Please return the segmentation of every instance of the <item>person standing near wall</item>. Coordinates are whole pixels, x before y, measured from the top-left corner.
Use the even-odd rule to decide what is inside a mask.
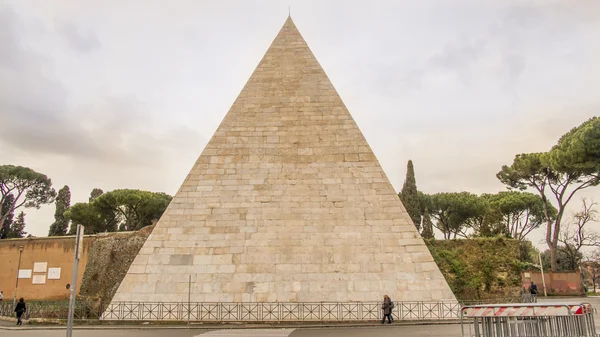
[[[2,303],[3,299],[3,291],[0,291],[0,305]]]

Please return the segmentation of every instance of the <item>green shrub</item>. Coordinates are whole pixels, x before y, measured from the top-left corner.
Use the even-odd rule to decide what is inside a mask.
[[[460,300],[475,300],[500,297],[515,296],[520,295],[521,279],[521,272],[530,262],[529,246],[516,240],[499,237],[497,238],[479,238],[459,240],[425,240],[432,255],[455,295]]]

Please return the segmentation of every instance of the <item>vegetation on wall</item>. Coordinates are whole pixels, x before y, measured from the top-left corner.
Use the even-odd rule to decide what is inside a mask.
[[[531,243],[499,237],[500,238],[485,238],[454,240],[426,240],[427,245],[434,259],[458,300],[475,300],[519,295],[521,290],[521,272],[528,264],[533,262],[531,253],[532,248]]]
[[[88,260],[83,277],[81,286],[79,296],[97,305],[99,311],[103,311],[112,299],[130,266],[152,230],[153,226],[148,226],[139,231],[128,234],[112,234],[105,237],[100,237],[96,239],[90,248],[88,256]]]

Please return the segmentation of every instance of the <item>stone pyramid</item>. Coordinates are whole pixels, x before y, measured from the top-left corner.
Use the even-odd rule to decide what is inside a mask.
[[[289,17],[192,169],[129,269],[112,302],[188,302],[188,278],[191,274],[191,302],[375,302],[387,294],[397,301],[455,301],[454,296],[364,137],[330,81],[291,19]]]

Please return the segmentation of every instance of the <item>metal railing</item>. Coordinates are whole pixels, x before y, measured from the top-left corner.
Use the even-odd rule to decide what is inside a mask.
[[[130,321],[147,320],[222,322],[245,322],[252,321],[256,322],[277,321],[358,321],[377,320],[381,319],[381,302],[357,303],[189,303],[132,303],[123,302],[121,303],[111,303],[103,314],[102,319],[109,320],[126,320]],[[399,320],[425,320],[458,319],[461,306],[457,303],[431,302],[397,302],[393,312],[394,317]]]
[[[209,322],[276,321],[364,321],[381,319],[381,302],[359,302],[331,303],[325,302],[305,303],[212,303],[208,302],[196,303],[180,303],[118,302],[105,305],[101,302],[76,301],[74,316],[76,320],[95,320],[143,321],[147,320]],[[520,303],[530,301],[519,296],[472,301],[450,302],[396,302],[392,314],[396,320],[437,320],[460,319],[460,310],[463,305],[473,305],[495,303]],[[66,319],[68,312],[68,301],[28,301],[24,318]],[[1,302],[0,307],[0,316],[14,317],[14,309],[11,302]]]
[[[569,336],[590,337],[597,337],[594,318],[595,309],[588,303],[549,303],[535,304],[531,303],[519,304],[500,304],[464,306],[461,311],[461,334],[465,337],[464,321],[472,320],[468,327],[468,336],[479,337],[561,337]],[[473,328],[474,335],[470,329]]]
[[[28,301],[26,304],[27,310],[23,315],[23,319],[37,318],[58,319],[67,319],[69,301]],[[74,315],[75,319],[81,320],[84,319],[99,319],[101,315],[99,307],[95,306],[88,302],[82,301],[76,301],[75,306]],[[0,305],[0,316],[7,317],[15,317],[14,307],[12,303],[3,301]]]
[[[147,320],[221,322],[245,322],[252,321],[256,322],[277,321],[361,321],[381,319],[381,302],[343,303],[199,303],[148,303],[122,302],[120,303],[111,303],[103,314],[102,319],[109,320],[123,320],[130,321]],[[441,302],[397,302],[393,312],[394,317],[399,320],[426,320],[459,319],[461,305],[456,302],[447,303]]]

